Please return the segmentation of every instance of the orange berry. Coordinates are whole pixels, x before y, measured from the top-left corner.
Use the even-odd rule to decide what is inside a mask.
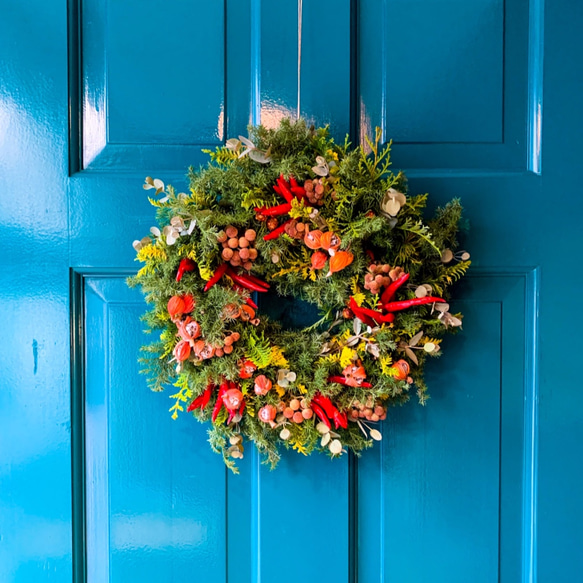
[[[222,254],[221,254],[223,259],[227,261],[229,261],[232,259],[233,255],[233,250],[227,247],[228,248],[223,249]]]
[[[215,352],[215,356],[220,357],[224,356],[224,349],[219,347],[220,348],[216,348]]]
[[[293,411],[297,411],[300,407],[300,401],[297,399],[292,399],[289,404],[289,406]]]
[[[235,343],[237,341],[240,339],[240,334],[238,332],[233,332],[231,335],[231,337]]]
[[[238,239],[233,237],[228,240],[228,246],[233,249],[237,248],[238,246]]]
[[[226,336],[224,340],[224,344],[225,346],[229,346],[233,344],[233,340],[231,336]]]
[[[311,419],[313,415],[313,413],[312,409],[308,408],[306,408],[302,410],[301,413],[304,419]]]
[[[227,234],[224,232],[226,231],[220,231],[217,235],[217,241],[221,243],[225,242],[227,239]]]
[[[293,414],[292,420],[296,423],[300,423],[303,422],[304,418],[301,412],[297,411]]]
[[[249,250],[248,248],[242,248],[241,250],[240,248],[239,254],[240,258],[244,261],[246,261],[248,260],[250,255]]]
[[[252,248],[250,249],[249,250],[249,257],[251,260],[255,260],[257,258],[258,254],[257,250],[253,248]]]
[[[248,271],[249,271],[252,269],[253,265],[251,261],[247,261],[243,263],[243,267]]]
[[[289,419],[290,419],[293,417],[294,413],[294,411],[289,407],[285,407],[283,411],[283,416]]]
[[[229,239],[236,237],[237,237],[238,233],[238,229],[236,227],[229,225],[225,230],[226,234]]]
[[[233,346],[231,345],[225,345],[223,349],[224,353],[227,354],[231,354],[233,351]]]
[[[252,229],[249,229],[245,231],[245,238],[250,242],[254,241],[256,238],[256,231]]]
[[[245,248],[249,246],[249,241],[244,237],[240,237],[238,241],[240,249],[241,248]]]

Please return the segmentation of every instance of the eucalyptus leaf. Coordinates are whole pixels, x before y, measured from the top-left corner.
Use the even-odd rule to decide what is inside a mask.
[[[370,436],[373,440],[380,441],[382,440],[382,435],[379,431],[375,429],[371,429],[370,432]]]
[[[417,366],[419,363],[417,357],[413,351],[408,347],[406,347],[405,350],[406,355],[410,358],[410,360],[414,362]]]

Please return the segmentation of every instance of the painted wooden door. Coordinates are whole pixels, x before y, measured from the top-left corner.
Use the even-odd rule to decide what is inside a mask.
[[[582,277],[578,257],[582,203],[578,193],[582,118],[582,4],[565,0],[543,6],[543,0],[382,0],[303,2],[300,20],[297,2],[146,0],[4,0],[0,6],[0,227],[2,249],[0,391],[0,581],[7,583],[158,583],[321,582],[569,583],[581,579],[582,474],[578,462],[583,433],[578,358]],[[466,315],[463,333],[446,341],[445,354],[430,370],[431,401],[424,410],[413,403],[390,414],[383,443],[359,459],[285,456],[277,472],[266,470],[248,448],[240,476],[232,476],[207,446],[204,428],[188,419],[170,420],[167,396],[148,392],[135,359],[143,339],[139,319],[144,307],[139,292],[127,290],[123,278],[134,270],[131,241],[153,225],[153,214],[140,185],[147,174],[181,186],[186,166],[204,161],[200,152],[244,131],[249,121],[273,125],[283,116],[295,116],[300,114],[356,141],[378,124],[394,142],[394,165],[409,172],[411,191],[432,193],[434,205],[461,196],[472,227],[466,240],[476,266],[460,290],[457,305]],[[301,64],[297,48],[301,20]]]

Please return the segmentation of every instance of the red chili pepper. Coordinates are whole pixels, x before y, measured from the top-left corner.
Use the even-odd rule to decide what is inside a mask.
[[[371,261],[372,262],[376,261],[375,260],[374,254],[371,249],[367,249],[366,252],[367,255]]]
[[[352,311],[357,318],[367,325],[373,327],[375,324],[373,320],[368,316],[362,312],[362,310],[355,301],[353,297],[350,298],[349,306]]]
[[[358,310],[363,314],[371,318],[377,322],[381,323],[386,322],[390,322],[394,321],[394,314],[383,314],[382,312],[373,310],[368,308],[358,307]]]
[[[211,416],[212,422],[215,422],[220,412],[223,405],[223,396],[228,389],[228,385],[225,380],[221,385],[218,394],[216,402]]]
[[[293,220],[289,219],[286,221],[281,225],[280,226],[264,236],[263,239],[266,241],[275,239],[282,235],[285,231],[285,227]]]
[[[338,412],[338,423],[339,424],[335,427],[338,428],[338,425],[342,427],[346,429],[348,425],[348,420],[346,412]]]
[[[176,282],[180,282],[185,272],[193,271],[196,266],[195,262],[189,258],[183,258],[180,262],[177,273],[176,278]]]
[[[232,278],[234,282],[247,289],[248,290],[260,292],[265,292],[268,290],[264,287],[259,285],[252,281],[248,279],[242,274],[237,274],[231,267],[227,267],[227,274]]]
[[[282,173],[278,179],[277,183],[280,189],[280,193],[286,200],[289,204],[293,200],[293,196],[288,184],[285,180]]]
[[[203,393],[194,399],[187,409],[187,413],[199,408],[203,411],[210,399],[211,394],[213,389],[214,389],[215,385],[209,384]]]
[[[256,310],[258,310],[258,305],[249,298],[246,298],[245,303],[251,307]]]
[[[249,273],[245,273],[241,275],[246,279],[252,281],[258,285],[262,286],[268,289],[270,288],[270,284],[253,275]]]
[[[337,430],[339,426],[347,429],[347,418],[341,414],[339,410],[337,409],[329,398],[322,395],[317,395],[312,398],[312,404],[315,403],[322,407],[328,417],[334,420],[335,426]]]
[[[285,203],[283,204],[272,207],[259,207],[255,208],[255,211],[264,215],[265,216],[277,216],[287,214],[291,209],[291,203]]]
[[[222,277],[226,272],[228,267],[228,263],[222,263],[216,270],[212,277],[206,284],[203,290],[205,293],[212,288]]]
[[[409,278],[410,274],[408,273],[404,273],[395,281],[388,286],[384,291],[381,296],[381,303],[386,304],[392,300],[396,292]]]
[[[328,382],[332,383],[336,383],[340,384],[344,386],[352,386],[348,384],[347,379],[343,376],[332,376],[328,378]],[[362,387],[367,388],[372,388],[373,385],[369,382],[364,381],[358,386]]]
[[[421,298],[416,298],[408,300],[392,302],[383,305],[384,309],[389,312],[400,311],[412,307],[420,305],[428,304],[436,302],[445,302],[445,300],[437,297],[428,296]]]
[[[331,425],[330,421],[326,416],[322,408],[317,404],[312,401],[311,405],[310,405],[313,411],[328,428],[331,429]]]

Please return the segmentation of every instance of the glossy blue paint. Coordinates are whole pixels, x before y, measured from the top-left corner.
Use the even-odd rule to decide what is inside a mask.
[[[248,448],[239,476],[230,475],[208,449],[203,428],[185,418],[174,422],[163,414],[168,395],[148,393],[136,365],[143,300],[122,281],[135,268],[130,242],[153,223],[153,213],[140,186],[144,174],[154,175],[185,189],[184,167],[204,161],[199,149],[243,132],[251,120],[274,125],[284,115],[297,115],[298,3],[243,0],[218,3],[82,0],[58,3],[6,1],[0,23],[0,241],[2,248],[0,319],[4,327],[0,350],[0,581],[8,583],[173,581],[248,581],[434,582],[569,583],[580,579],[583,474],[577,464],[582,434],[575,339],[582,324],[576,302],[583,279],[576,267],[583,202],[578,195],[583,118],[581,68],[583,5],[566,1],[520,0],[436,3],[379,0],[303,3],[300,111],[317,123],[332,122],[338,139],[350,128],[356,140],[380,123],[387,138],[395,137],[394,164],[409,171],[412,192],[431,192],[434,206],[459,195],[472,225],[466,242],[478,267],[461,288],[457,306],[467,314],[463,334],[447,339],[445,355],[429,370],[433,398],[424,410],[412,404],[391,412],[383,443],[357,460],[306,459],[285,453],[278,472],[271,474]]]

